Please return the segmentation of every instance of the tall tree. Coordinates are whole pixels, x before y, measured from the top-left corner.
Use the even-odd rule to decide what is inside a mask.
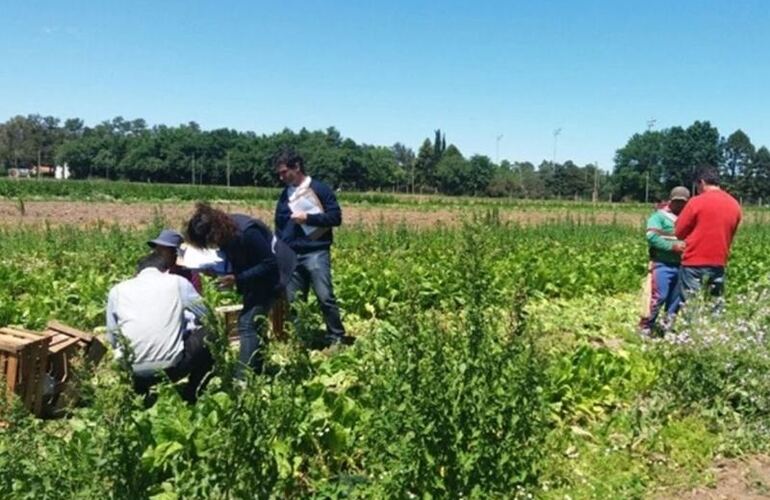
[[[758,149],[753,157],[751,169],[752,173],[752,180],[754,181],[751,185],[751,190],[748,194],[752,200],[766,204],[770,201],[770,150],[763,146]]]
[[[752,196],[748,193],[753,190],[752,185],[756,180],[756,176],[752,171],[752,160],[755,154],[755,148],[748,136],[740,129],[734,132],[724,141],[723,152],[723,163],[721,166],[721,177],[726,188],[739,196]]]
[[[465,194],[471,194],[475,195],[484,193],[489,185],[495,171],[496,167],[489,157],[482,155],[475,155],[470,158],[469,162],[470,176],[468,184],[464,190]]]
[[[421,192],[425,188],[435,188],[435,169],[437,162],[434,147],[430,140],[426,138],[419,149],[415,163],[415,179],[413,179],[413,192],[415,183]]]
[[[472,172],[470,164],[461,153],[454,145],[450,145],[444,152],[436,167],[437,178],[441,192],[453,195],[466,194],[468,191],[468,187],[472,185]]]
[[[648,131],[640,134],[634,134],[624,147],[616,151],[614,172],[616,179],[616,198],[621,199],[625,197],[641,200],[646,198],[659,199],[664,196],[666,177],[664,169],[664,148],[666,137],[666,133],[658,131]]]

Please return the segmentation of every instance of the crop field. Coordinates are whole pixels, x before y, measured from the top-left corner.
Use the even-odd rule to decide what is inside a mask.
[[[355,345],[333,352],[307,349],[323,323],[314,303],[300,307],[288,341],[270,341],[266,374],[238,382],[233,376],[237,355],[231,351],[222,325],[211,321],[219,335],[212,345],[217,362],[215,378],[193,407],[183,402],[171,384],[161,384],[157,403],[148,410],[130,388],[125,370],[109,360],[96,369],[80,367],[83,401],[63,419],[38,421],[13,404],[0,409],[0,498],[256,498],[279,497],[360,498],[699,498],[729,482],[733,496],[769,495],[770,395],[770,295],[768,291],[770,232],[763,209],[751,209],[735,241],[729,267],[725,313],[714,317],[707,304],[690,303],[670,336],[650,342],[637,336],[640,283],[646,271],[647,251],[641,227],[650,207],[396,195],[343,193],[340,198],[346,219],[333,244],[334,284],[349,333],[357,337]],[[107,290],[132,274],[135,262],[146,250],[145,240],[166,225],[178,227],[196,199],[209,199],[230,210],[248,212],[270,220],[276,192],[166,186],[1,181],[0,186],[0,324],[40,328],[52,317],[86,330],[102,329]],[[205,297],[211,306],[237,302],[238,298],[205,282]]]

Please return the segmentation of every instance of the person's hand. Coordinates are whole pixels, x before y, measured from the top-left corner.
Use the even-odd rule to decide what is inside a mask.
[[[292,212],[291,216],[291,220],[299,224],[304,224],[307,222],[307,218],[308,214],[306,212],[300,211],[296,211],[298,212]]]
[[[233,287],[235,283],[236,279],[235,280],[235,275],[230,274],[222,276],[217,279],[217,287],[221,290],[229,289]]]
[[[685,250],[686,246],[685,242],[674,242],[672,246],[672,251],[678,254],[682,254]]]

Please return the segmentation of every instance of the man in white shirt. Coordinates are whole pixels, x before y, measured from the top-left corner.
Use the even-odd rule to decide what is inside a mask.
[[[207,312],[202,300],[189,281],[179,276],[167,273],[166,262],[161,255],[153,253],[142,258],[138,264],[138,275],[115,286],[109,292],[106,314],[107,337],[119,356],[123,355],[116,337],[123,336],[133,351],[132,366],[136,391],[146,393],[157,380],[157,372],[163,370],[173,382],[189,375],[189,380],[181,395],[186,401],[195,402],[197,389],[214,364],[205,342],[206,332],[202,328],[192,331],[186,329],[185,311],[190,311],[199,321]]]

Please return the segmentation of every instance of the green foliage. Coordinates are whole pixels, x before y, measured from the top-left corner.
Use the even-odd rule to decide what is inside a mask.
[[[367,468],[378,477],[378,492],[387,497],[403,495],[455,497],[477,497],[487,495],[503,495],[537,485],[546,431],[541,361],[526,327],[521,300],[513,304],[514,318],[500,318],[487,309],[493,292],[489,285],[489,268],[485,258],[485,231],[471,232],[457,261],[469,286],[462,293],[465,309],[458,322],[429,315],[423,320],[417,310],[412,310],[405,325],[383,329],[374,339],[377,356],[367,364],[361,378],[370,381],[368,401],[373,410],[365,439]]]
[[[705,411],[714,418],[756,420],[770,415],[770,347],[767,336],[767,329],[770,324],[770,299],[764,287],[760,288],[755,286],[749,294],[736,296],[730,304],[729,315],[713,315],[711,304],[698,302],[688,304],[676,333],[659,344],[657,350],[660,357],[661,375],[660,388],[670,395],[677,407]]]
[[[308,352],[298,340],[271,344],[266,357],[268,376],[252,376],[243,383],[233,379],[236,356],[216,319],[209,326],[217,334],[211,344],[217,367],[212,381],[193,407],[183,402],[172,384],[160,385],[156,404],[150,410],[133,393],[125,370],[107,363],[91,379],[83,378],[85,402],[62,420],[38,422],[13,405],[0,407],[0,460],[0,498],[212,498],[303,497],[331,498],[541,496],[558,498],[639,497],[659,486],[686,487],[704,480],[702,470],[718,453],[751,451],[767,440],[766,420],[770,406],[770,371],[766,330],[770,323],[770,299],[751,285],[763,268],[770,231],[763,225],[745,225],[739,234],[729,268],[727,314],[714,318],[691,303],[672,336],[650,344],[635,335],[637,287],[645,268],[645,246],[637,228],[575,220],[530,227],[506,225],[493,205],[463,227],[415,231],[402,227],[341,229],[334,248],[335,286],[349,331],[359,338],[355,345],[337,352]],[[133,262],[146,251],[144,241],[164,223],[160,219],[144,230],[108,226],[0,229],[0,322],[39,328],[51,317],[88,329],[101,326],[108,287],[133,274]],[[322,322],[315,306],[300,311],[304,330]],[[211,305],[235,300],[205,284],[205,297]]]

